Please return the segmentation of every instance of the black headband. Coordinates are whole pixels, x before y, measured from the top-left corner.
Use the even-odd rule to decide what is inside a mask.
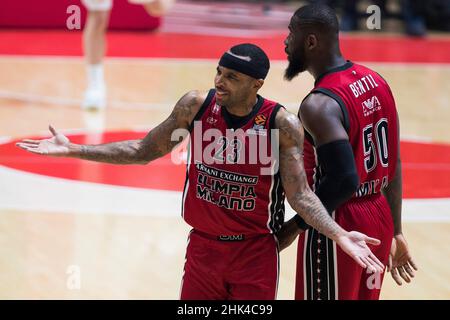
[[[256,65],[250,61],[245,60],[227,52],[225,52],[222,56],[219,62],[219,65],[239,72],[247,75],[256,79],[265,79],[268,73],[269,69]]]

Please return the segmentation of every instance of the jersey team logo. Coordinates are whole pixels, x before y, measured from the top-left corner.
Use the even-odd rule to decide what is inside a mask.
[[[252,128],[247,130],[247,133],[250,134],[265,136],[267,135],[266,129],[264,128],[267,120],[267,117],[263,114],[258,114],[254,119],[254,123]]]
[[[217,123],[218,120],[212,117],[208,117],[206,121],[210,124],[213,125],[216,123]]]
[[[221,110],[221,107],[218,105],[216,103],[212,109],[212,116],[209,116],[206,121],[210,124],[213,125],[217,123],[218,119],[215,118],[215,115],[219,115]]]
[[[254,120],[255,125],[262,126],[263,128],[266,122],[267,118],[265,115],[261,114],[259,115],[257,115]]]
[[[220,113],[221,107],[219,105],[215,104],[212,110],[213,115],[214,114],[218,114]]]
[[[362,101],[363,112],[364,116],[368,116],[381,109],[381,105],[377,96],[373,96],[363,102]]]

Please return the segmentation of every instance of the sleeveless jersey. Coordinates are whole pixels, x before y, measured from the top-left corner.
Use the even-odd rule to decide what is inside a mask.
[[[353,197],[357,198],[379,193],[381,189],[387,186],[394,176],[396,168],[399,147],[397,113],[394,99],[391,91],[387,83],[379,74],[368,68],[348,61],[345,65],[331,70],[317,79],[311,93],[319,92],[333,98],[340,106],[344,116],[344,125],[349,137],[360,181],[360,185]],[[318,163],[313,140],[307,132],[304,144],[304,162],[308,180],[313,189],[320,183],[321,171]]]
[[[216,236],[255,235],[273,233],[279,230],[284,221],[284,191],[281,184],[281,179],[273,155],[278,145],[271,137],[271,128],[274,128],[275,116],[281,105],[258,96],[258,100],[251,113],[244,118],[240,127],[233,128],[233,122],[230,115],[225,108],[216,104],[215,90],[210,90],[206,99],[191,125],[186,180],[183,195],[182,215],[185,221],[196,230]]]

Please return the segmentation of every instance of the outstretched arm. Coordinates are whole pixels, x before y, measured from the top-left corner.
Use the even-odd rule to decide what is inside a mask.
[[[341,228],[330,216],[327,211],[318,198],[311,190],[308,185],[303,165],[302,149],[303,143],[303,130],[298,118],[281,108],[276,117],[276,126],[279,130],[279,147],[280,169],[281,178],[288,202],[297,213],[310,225],[326,236],[333,240],[363,268],[369,268],[373,271],[381,272],[384,268],[382,264],[368,248],[366,242],[377,246],[380,242],[376,239],[370,238],[363,234],[354,231],[348,232]]]
[[[98,145],[79,145],[70,142],[68,138],[58,132],[50,126],[50,130],[53,136],[49,139],[39,140],[23,140],[16,145],[32,153],[53,156],[58,156],[71,157],[100,162],[104,162],[114,164],[145,164],[170,152],[177,144],[183,140],[186,135],[190,124],[206,98],[206,93],[201,93],[197,91],[191,91],[183,96],[176,104],[170,116],[160,124],[149,132],[143,139],[135,140],[122,141]],[[177,140],[172,140],[172,133],[177,129],[185,129],[183,135]]]

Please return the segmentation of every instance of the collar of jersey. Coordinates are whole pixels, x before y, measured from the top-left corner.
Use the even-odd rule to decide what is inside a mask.
[[[348,59],[346,63],[342,65],[328,70],[322,74],[315,80],[314,85],[316,87],[319,82],[319,81],[323,79],[326,75],[337,72],[343,71],[353,66],[353,62],[352,62],[349,60]]]
[[[222,115],[224,118],[228,128],[230,128],[235,129],[243,127],[246,123],[247,124],[250,119],[254,118],[257,113],[258,113],[260,109],[263,104],[264,99],[259,95],[257,95],[257,101],[252,110],[249,114],[243,117],[237,117],[240,118],[237,125],[233,127],[233,122],[231,118],[234,115],[232,115],[227,111],[225,107],[222,107]]]

